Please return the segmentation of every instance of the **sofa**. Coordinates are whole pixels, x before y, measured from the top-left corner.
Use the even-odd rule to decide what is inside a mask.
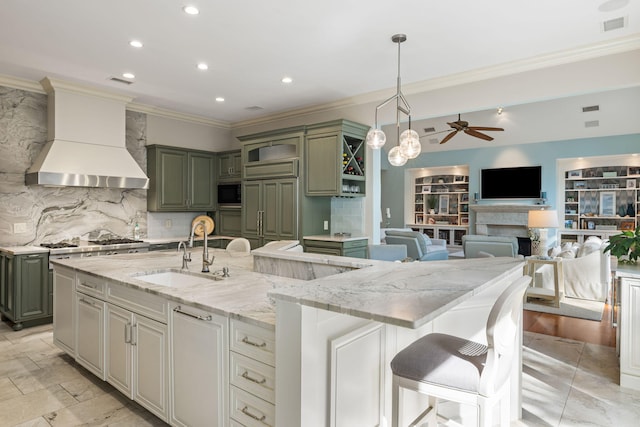
[[[556,247],[549,250],[549,256],[553,258],[557,257],[562,258],[562,267],[564,282],[564,296],[574,298],[599,301],[607,301],[611,282],[611,273],[610,254],[603,252],[608,243],[595,236],[591,236],[583,244],[573,243],[566,243],[560,247]],[[542,287],[548,289],[554,289],[553,269],[548,266],[543,266],[536,271],[536,283],[542,283]]]
[[[446,246],[446,240],[442,239],[432,239],[420,232],[414,231],[404,231],[388,230],[385,234],[385,242],[388,244],[405,245],[407,249],[407,256],[417,261],[448,260],[448,252]]]
[[[519,257],[518,252],[519,246],[517,237],[498,236],[478,235],[463,235],[462,240],[463,250],[465,258],[494,257]]]

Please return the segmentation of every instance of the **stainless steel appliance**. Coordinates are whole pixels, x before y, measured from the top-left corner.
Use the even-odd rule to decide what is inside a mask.
[[[124,238],[117,238],[113,239],[109,239],[86,241],[79,241],[77,244],[68,242],[48,243],[41,244],[42,247],[49,248],[49,260],[100,256],[131,253],[146,252],[149,250],[149,243],[143,241]]]

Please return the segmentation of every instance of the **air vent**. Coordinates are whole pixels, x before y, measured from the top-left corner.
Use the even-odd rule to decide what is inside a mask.
[[[115,82],[124,84],[129,85],[134,84],[132,83],[134,82],[123,79],[115,77],[112,77],[108,80]]]
[[[246,110],[251,111],[256,111],[263,110],[263,107],[257,106],[249,106],[251,107],[247,107]]]
[[[428,127],[423,129],[425,133],[431,133],[435,132],[435,128],[433,127]]]
[[[592,105],[594,106],[590,106],[582,107],[582,111],[585,112],[599,111],[599,105]]]
[[[593,127],[597,127],[599,126],[599,122],[598,120],[595,120],[591,121],[586,121],[585,123],[585,127],[588,128]]]
[[[440,141],[436,138],[431,138],[428,140],[429,144],[438,144]]]
[[[618,17],[620,18],[616,18],[609,20],[603,22],[603,31],[606,32],[611,31],[622,28],[626,26],[626,21],[624,17]]]

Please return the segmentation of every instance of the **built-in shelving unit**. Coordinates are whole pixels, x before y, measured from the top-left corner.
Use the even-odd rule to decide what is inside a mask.
[[[632,166],[600,166],[566,171],[564,179],[564,227],[561,231],[562,241],[581,241],[585,235],[591,232],[595,235],[606,235],[615,234],[622,230],[634,230],[639,223],[640,193],[638,189],[640,182],[640,167]]]
[[[469,175],[445,174],[421,176],[414,178],[414,210],[413,215],[414,223],[408,225],[415,230],[421,231],[430,237],[447,240],[449,246],[460,246],[462,242],[462,236],[468,233],[469,219]]]

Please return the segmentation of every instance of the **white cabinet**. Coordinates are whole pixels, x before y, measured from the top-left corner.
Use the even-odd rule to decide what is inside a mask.
[[[177,426],[198,426],[215,425],[222,426],[227,424],[228,356],[228,319],[193,307],[171,303],[170,328],[170,340],[171,344],[170,371],[172,390],[170,398],[171,415],[170,424]]]
[[[275,426],[275,331],[232,319],[230,323],[230,366],[229,383],[230,414],[232,425],[239,425],[249,427]]]
[[[620,312],[621,316],[620,323],[620,386],[640,390],[640,282],[640,278],[632,278],[622,277],[620,285]]]
[[[107,343],[106,380],[128,397],[134,400],[163,420],[168,420],[168,328],[166,324],[152,319],[111,302],[112,299],[122,301],[125,294],[132,298],[123,305],[138,307],[145,312],[156,311],[144,302],[149,301],[151,305],[162,304],[162,299],[155,296],[109,284],[105,334]]]
[[[76,328],[76,361],[102,380],[105,380],[104,357],[105,359],[104,336],[104,328],[105,302],[98,299],[79,292],[76,293],[76,311],[77,315]]]
[[[56,267],[53,282],[54,290],[53,305],[54,303],[53,316],[54,327],[53,334],[54,343],[70,355],[75,358],[75,308],[76,304],[75,297],[75,274],[72,270]]]

